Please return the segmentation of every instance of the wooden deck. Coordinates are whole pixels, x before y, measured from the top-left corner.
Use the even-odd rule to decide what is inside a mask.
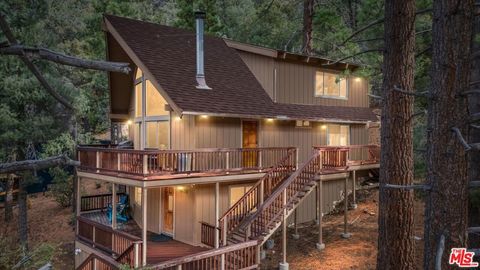
[[[177,258],[209,250],[209,248],[198,246],[194,246],[181,242],[172,239],[167,236],[156,234],[148,231],[147,238],[147,263],[150,265],[159,263]],[[138,237],[141,237],[141,229],[134,220],[130,220],[125,223],[117,223],[118,230],[119,230]],[[112,226],[107,217],[106,212],[96,211],[97,212],[83,213],[82,216],[100,224],[108,226]]]

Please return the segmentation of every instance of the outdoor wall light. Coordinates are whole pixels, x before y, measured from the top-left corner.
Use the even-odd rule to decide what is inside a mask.
[[[360,77],[356,77],[355,80],[355,82],[360,82],[362,79]]]
[[[269,122],[273,122],[274,119],[270,118],[267,118],[266,121]]]
[[[126,124],[127,122],[127,125],[131,125],[132,124],[132,120],[127,120]]]
[[[321,129],[324,130],[328,129],[327,128],[327,126],[325,125],[321,125]]]
[[[201,115],[200,117],[203,119],[207,119],[208,117],[208,115]]]

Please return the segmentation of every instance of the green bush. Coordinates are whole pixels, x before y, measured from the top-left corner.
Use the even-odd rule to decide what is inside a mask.
[[[73,180],[73,176],[64,170],[60,168],[53,168],[48,171],[53,177],[52,185],[51,183],[50,188],[51,194],[54,198],[59,204],[60,206],[64,207],[68,207],[72,205],[73,201],[74,187]]]

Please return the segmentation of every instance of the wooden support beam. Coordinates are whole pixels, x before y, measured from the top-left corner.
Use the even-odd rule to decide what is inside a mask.
[[[297,218],[298,212],[297,214],[297,209],[295,209],[294,212],[294,234],[291,236],[295,239],[299,239],[298,228],[297,224],[298,216]]]
[[[281,261],[279,269],[284,270],[288,270],[287,255],[287,206],[286,208],[287,201],[287,197],[286,188],[283,192],[283,204],[284,208],[283,210],[282,231],[282,261]]]
[[[114,183],[112,183],[112,206],[111,219],[112,217],[111,226],[113,230],[114,228],[114,231],[117,227],[117,194],[116,189],[117,185]],[[113,237],[113,234],[112,235]]]
[[[317,193],[316,197],[317,199],[317,217],[319,234],[318,239],[318,243],[316,243],[316,249],[321,250],[325,249],[325,245],[323,242],[323,233],[322,228],[323,224],[323,200],[322,196],[323,184],[322,180],[319,180],[316,187]]]
[[[147,188],[143,187],[142,190],[142,218],[142,239],[143,243],[142,258],[142,266],[146,266],[147,262]]]
[[[356,170],[352,171],[352,191],[353,195],[352,202],[352,208],[355,209],[357,208],[356,195]]]
[[[215,248],[219,248],[219,229],[218,231],[219,225],[219,196],[220,191],[219,182],[216,182],[215,185],[215,221],[214,240],[214,246]]]
[[[348,184],[348,177],[346,177],[344,183],[344,198],[345,196],[344,203],[344,232],[340,235],[344,238],[347,239],[351,237],[351,235],[352,234],[348,233],[348,188],[347,190]]]

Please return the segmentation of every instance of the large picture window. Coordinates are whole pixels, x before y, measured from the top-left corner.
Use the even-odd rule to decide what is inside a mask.
[[[146,148],[152,148],[157,149],[164,150],[169,148],[169,121],[150,121],[146,123]]]
[[[315,78],[315,96],[319,96],[339,98],[347,98],[347,78],[341,77],[340,74],[330,73],[321,71],[317,71]]]
[[[350,138],[350,127],[347,125],[328,125],[327,130],[327,141],[329,146],[345,146],[349,145]]]

